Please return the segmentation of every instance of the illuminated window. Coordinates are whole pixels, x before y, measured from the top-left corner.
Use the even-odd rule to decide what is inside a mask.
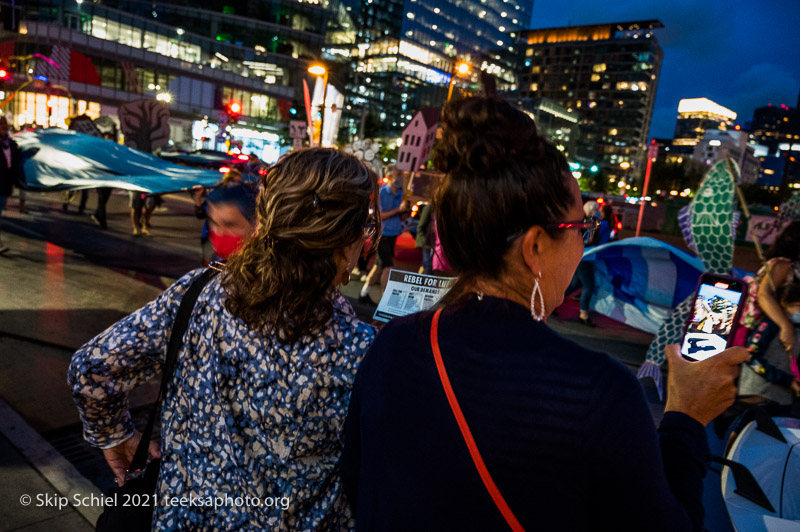
[[[605,72],[607,67],[606,63],[601,63],[599,64],[594,64],[593,67],[593,72]]]
[[[592,82],[596,82],[600,81],[600,75],[598,74],[592,74],[591,76],[591,80]]]
[[[533,66],[531,72],[534,73],[540,73],[541,69],[541,67],[539,66]]]
[[[528,56],[529,57],[533,55],[533,49],[527,49],[526,52],[526,56]]]
[[[536,83],[531,83],[530,88],[531,91],[538,91],[538,84]]]
[[[627,82],[618,82],[616,85],[616,89],[619,90],[627,90],[629,87],[629,83]]]

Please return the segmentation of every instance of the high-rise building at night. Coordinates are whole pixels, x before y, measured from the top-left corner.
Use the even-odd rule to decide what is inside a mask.
[[[646,145],[663,53],[653,31],[664,26],[657,20],[640,21],[528,30],[521,33],[524,50],[524,66],[520,68],[519,91],[520,98],[546,98],[580,114],[580,139],[576,146],[575,158],[584,166],[598,165],[610,180],[637,178],[643,173]]]
[[[777,106],[769,105],[754,110],[753,121],[748,125],[755,142],[768,147],[770,155],[776,154],[782,144],[800,144],[800,114],[796,108],[792,108],[784,104]]]
[[[674,138],[668,139],[655,139],[659,145],[659,158],[669,163],[682,163],[684,159],[695,158],[695,148],[707,132],[719,130],[723,131],[734,130],[734,121],[738,114],[706,98],[692,98],[679,100]]]
[[[356,43],[351,56],[352,74],[348,89],[349,115],[356,117],[362,112],[374,113],[381,122],[380,135],[397,136],[417,110],[429,106],[440,107],[446,99],[450,81],[456,66],[463,62],[470,65],[469,72],[456,78],[457,87],[463,87],[467,92],[478,89],[488,73],[493,77],[499,91],[516,89],[514,56],[518,53],[517,42],[521,30],[530,23],[533,0],[429,0],[363,0],[348,6],[356,27]],[[353,118],[351,123],[357,125],[358,120]]]
[[[13,19],[4,12],[5,28],[0,34],[0,61],[11,71],[4,90],[18,89],[30,80],[6,107],[16,128],[26,124],[63,126],[66,118],[77,113],[115,117],[117,108],[126,101],[145,98],[170,98],[172,140],[193,148],[221,148],[219,127],[226,128],[220,116],[230,102],[240,103],[241,116],[230,135],[243,142],[246,151],[253,151],[270,160],[279,150],[279,134],[311,60],[319,57],[331,11],[317,0],[273,0],[261,2],[230,1],[199,5],[188,0],[168,0],[155,3],[136,0],[28,0],[17,4]]]
[[[708,130],[723,130],[733,129],[737,114],[731,110],[724,107],[706,98],[681,99],[678,106],[678,115],[674,135],[675,145],[681,145],[694,146],[700,141]]]
[[[779,188],[784,181],[789,188],[796,189],[800,188],[800,113],[797,108],[792,108],[785,104],[777,105],[769,104],[755,110],[752,122],[747,125],[751,131],[751,140],[755,148],[755,153],[761,164],[761,171],[757,183],[775,190]]]

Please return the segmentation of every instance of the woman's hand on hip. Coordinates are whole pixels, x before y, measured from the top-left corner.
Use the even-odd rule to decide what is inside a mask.
[[[117,446],[107,449],[103,449],[103,453],[106,460],[115,476],[115,481],[119,487],[124,484],[126,473],[132,461],[142,435],[139,431],[135,431],[132,436]],[[161,457],[160,447],[158,443],[151,441],[149,445],[148,454],[149,461]]]

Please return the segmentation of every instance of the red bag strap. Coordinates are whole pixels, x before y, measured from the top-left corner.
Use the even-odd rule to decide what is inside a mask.
[[[442,309],[440,308],[434,314],[431,327],[431,345],[439,376],[452,411],[455,417],[474,463],[487,490],[513,532],[524,532],[524,529],[515,516],[503,497],[493,480],[481,456],[453,390],[442,359],[438,341],[438,324]]]

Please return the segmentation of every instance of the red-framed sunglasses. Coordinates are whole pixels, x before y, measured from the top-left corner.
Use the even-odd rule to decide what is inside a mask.
[[[590,243],[599,227],[599,221],[594,218],[588,218],[580,221],[568,221],[542,226],[546,229],[557,230],[578,229],[585,244]],[[528,229],[524,229],[513,234],[507,238],[508,243],[515,240],[524,234]]]

